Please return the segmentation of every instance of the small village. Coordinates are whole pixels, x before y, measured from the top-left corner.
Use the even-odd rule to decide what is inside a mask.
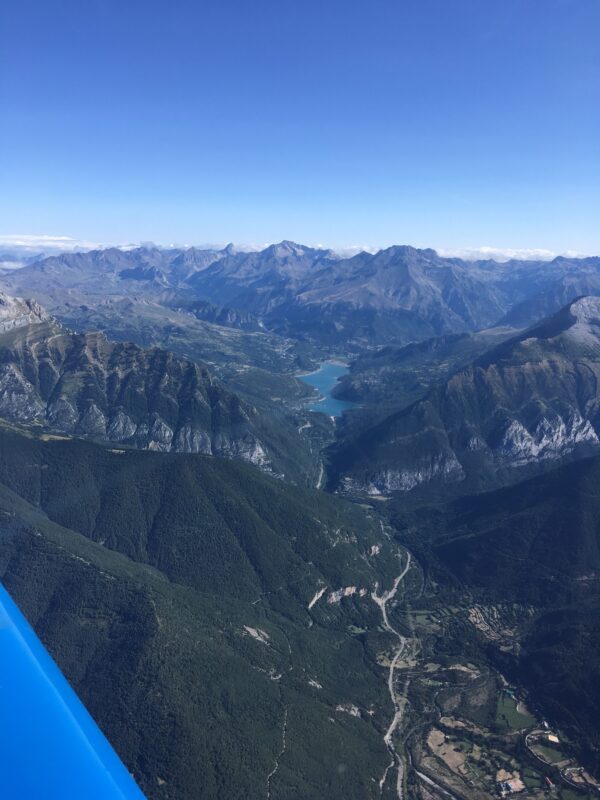
[[[487,724],[462,703],[450,714],[443,714],[425,736],[425,749],[418,751],[419,770],[444,796],[477,800],[489,796],[529,798],[553,797],[559,800],[600,797],[600,782],[573,757],[573,747],[563,734],[547,721],[520,689],[501,678],[500,691],[491,689],[490,679],[475,671],[467,672],[471,665],[462,665],[461,671],[472,688],[469,694],[473,697],[483,690],[491,690],[488,699],[495,708],[494,724]],[[429,783],[420,794],[423,798],[432,798],[438,796]]]

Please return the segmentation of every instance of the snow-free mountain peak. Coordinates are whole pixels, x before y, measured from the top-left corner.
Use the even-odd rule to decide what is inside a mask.
[[[22,299],[0,292],[0,333],[23,327],[31,324],[35,324],[51,320],[50,315],[45,311],[43,307],[33,300]]]

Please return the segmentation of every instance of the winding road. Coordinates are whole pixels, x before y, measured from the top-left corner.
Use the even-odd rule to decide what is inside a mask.
[[[397,692],[395,686],[395,673],[397,665],[405,651],[407,639],[403,636],[390,624],[387,611],[387,603],[394,599],[400,584],[410,569],[411,563],[411,553],[406,550],[406,563],[400,574],[395,578],[392,588],[379,596],[377,592],[377,586],[370,596],[381,610],[384,629],[394,636],[399,643],[389,668],[388,679],[388,689],[394,708],[394,716],[384,736],[384,741],[392,759],[379,782],[380,792],[382,792],[387,781],[390,770],[397,766],[396,794],[399,800],[403,798],[404,763],[393,742],[393,737],[402,719],[406,705],[406,693],[408,686],[407,682],[402,693]]]

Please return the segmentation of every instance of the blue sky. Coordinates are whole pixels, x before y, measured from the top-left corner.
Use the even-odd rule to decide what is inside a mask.
[[[62,235],[93,242],[269,242],[285,238],[334,246],[410,244],[455,249],[483,246],[600,253],[600,1],[588,0],[218,0],[2,0],[0,10],[0,234]]]

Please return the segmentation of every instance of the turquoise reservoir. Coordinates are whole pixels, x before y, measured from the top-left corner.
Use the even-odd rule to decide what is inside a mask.
[[[333,417],[339,417],[345,410],[357,407],[356,403],[336,399],[331,395],[336,384],[341,377],[349,372],[349,368],[337,362],[329,361],[324,363],[314,373],[297,376],[304,382],[318,390],[320,399],[309,404],[309,410],[321,412]]]
[[[0,585],[0,799],[5,800],[144,800],[144,796],[128,772],[6,591]]]

